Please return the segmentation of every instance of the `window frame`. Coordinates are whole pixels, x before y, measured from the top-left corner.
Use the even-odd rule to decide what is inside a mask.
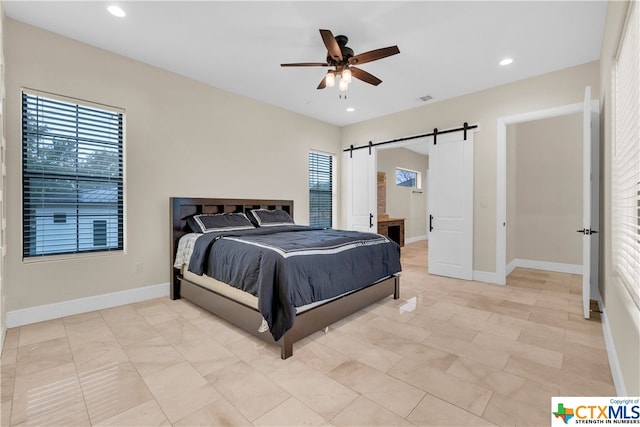
[[[419,190],[422,189],[422,172],[402,167],[395,167],[395,185],[398,187],[407,188],[411,188]],[[411,186],[407,186],[399,184],[397,180],[399,171],[409,172],[410,173],[415,174],[415,185]]]
[[[22,234],[22,262],[35,262],[71,258],[120,254],[125,250],[125,109],[27,88],[21,88],[21,124]],[[49,179],[55,185],[63,181],[73,184],[77,194],[75,202],[63,203],[67,210],[66,221],[68,226],[70,210],[75,209],[75,231],[61,231],[73,236],[60,245],[68,248],[34,250],[38,242],[30,224],[53,222],[53,213],[42,216],[36,213],[32,203],[36,190],[41,189],[45,195],[55,186],[47,188]],[[75,149],[75,159],[81,158],[78,153],[83,151],[95,156],[104,156],[96,162],[104,164],[94,170],[84,171],[76,168],[75,173],[40,165],[34,165],[33,159],[27,158],[28,150],[53,143],[56,138],[64,141]],[[93,241],[93,232],[87,236],[84,222],[94,223],[91,214],[79,213],[85,205],[95,205],[103,209],[108,206],[109,212],[100,214],[99,218],[111,217],[108,223],[110,237],[107,245],[102,247],[87,245],[85,241]],[[58,113],[74,111],[67,116],[67,122],[49,122],[52,128],[45,138],[39,139],[40,127],[48,120],[54,120],[53,114],[40,116],[40,111],[48,104],[53,105],[52,110]],[[36,131],[26,132],[28,124],[25,115],[36,111]],[[108,193],[92,197],[99,200],[81,201],[80,196],[83,185],[87,192]],[[108,131],[94,130],[100,119],[107,121]],[[40,203],[40,209],[50,208],[45,200]],[[96,137],[92,140],[85,135],[93,132]],[[63,132],[75,129],[75,136]],[[98,118],[86,118],[94,112]],[[57,215],[66,209],[56,208]],[[63,129],[56,134],[56,125]],[[29,139],[35,134],[39,140]],[[111,162],[105,163],[105,157]],[[55,108],[56,103],[61,111]],[[42,102],[42,106],[34,103]],[[74,244],[75,249],[69,249]]]
[[[611,189],[611,209],[612,219],[611,258],[613,273],[627,290],[636,308],[640,311],[640,260],[637,255],[640,251],[640,80],[640,7],[633,1],[629,7],[617,54],[614,60],[611,83],[612,103],[612,116]],[[630,76],[636,82],[624,80]]]
[[[331,228],[335,228],[337,221],[337,210],[336,201],[337,197],[336,178],[336,157],[334,154],[315,150],[310,150],[307,156],[308,164],[308,177],[309,179],[308,186],[309,204],[308,202],[309,212],[309,226],[328,226],[324,224],[320,225],[315,225],[312,221],[312,188],[311,190],[312,173],[311,156],[314,155],[329,157],[331,161],[331,215]]]

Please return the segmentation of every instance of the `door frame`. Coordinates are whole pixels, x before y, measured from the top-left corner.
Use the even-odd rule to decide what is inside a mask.
[[[496,196],[496,283],[502,285],[506,285],[506,239],[506,221],[507,217],[506,206],[507,194],[506,190],[507,148],[507,125],[570,115],[584,112],[584,102],[578,103],[523,113],[510,116],[499,117],[497,121],[497,164],[496,179],[497,183]],[[599,100],[592,100],[592,111],[599,106]]]

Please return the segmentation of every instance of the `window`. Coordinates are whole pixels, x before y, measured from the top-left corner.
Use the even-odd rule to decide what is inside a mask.
[[[93,220],[93,247],[99,247],[106,246],[107,242],[107,220]]]
[[[396,185],[399,186],[413,188],[421,188],[421,176],[420,172],[410,170],[401,168],[396,168]]]
[[[24,91],[22,95],[23,194],[23,254],[25,258],[57,254],[71,254],[99,251],[123,250],[123,113],[112,108],[82,103],[56,96]]]
[[[66,222],[66,213],[54,213],[53,216],[53,220],[54,224],[65,224]]]
[[[612,172],[612,212],[613,232],[612,241],[613,269],[629,292],[636,305],[640,310],[640,76],[640,9],[635,2],[631,2],[626,25],[616,60],[613,81],[613,151],[611,168]]]
[[[334,159],[332,155],[310,152],[309,155],[309,221],[311,226],[328,227],[333,227],[333,201],[334,197],[333,190],[333,165]]]

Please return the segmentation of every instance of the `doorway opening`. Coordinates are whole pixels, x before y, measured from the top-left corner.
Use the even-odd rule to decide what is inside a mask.
[[[512,116],[499,118],[497,132],[497,164],[496,179],[497,183],[496,200],[496,282],[504,285],[508,274],[507,259],[507,230],[509,219],[507,200],[507,129],[510,125],[540,120],[558,118],[582,112],[582,149],[572,154],[582,161],[582,221],[576,223],[578,230],[572,230],[582,234],[582,261],[580,265],[582,278],[584,317],[588,319],[590,310],[590,295],[597,295],[598,259],[598,238],[597,231],[599,220],[598,203],[599,197],[599,100],[591,100],[591,88],[586,86],[584,102]],[[552,263],[546,267],[555,267]]]
[[[427,177],[429,169],[429,144],[427,140],[418,139],[411,141],[378,148],[376,169],[378,174],[377,208],[378,226],[378,233],[385,234],[394,241],[408,244],[428,239],[428,230]]]
[[[583,199],[582,188],[583,167],[582,152],[582,113],[574,113],[563,116],[510,124],[507,128],[507,175],[506,276],[519,267],[582,275],[582,239],[575,232],[582,222]]]
[[[508,126],[535,121],[549,119],[557,118],[579,113],[583,110],[583,103],[578,103],[545,110],[531,112],[513,116],[499,118],[497,133],[498,137],[497,146],[497,221],[496,228],[497,232],[496,251],[496,272],[498,281],[501,285],[506,283],[507,269],[507,222],[508,218],[507,209],[507,171],[508,157],[507,159]]]

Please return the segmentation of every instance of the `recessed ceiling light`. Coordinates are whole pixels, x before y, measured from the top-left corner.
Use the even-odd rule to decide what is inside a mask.
[[[513,61],[513,60],[514,59],[506,57],[508,58],[505,58],[499,62],[499,65],[504,66],[508,65],[514,62]]]
[[[117,17],[122,17],[126,16],[126,14],[123,9],[116,5],[111,5],[106,9],[113,15]]]
[[[348,112],[352,112],[355,111],[355,108],[353,107],[349,107],[345,110]]]

